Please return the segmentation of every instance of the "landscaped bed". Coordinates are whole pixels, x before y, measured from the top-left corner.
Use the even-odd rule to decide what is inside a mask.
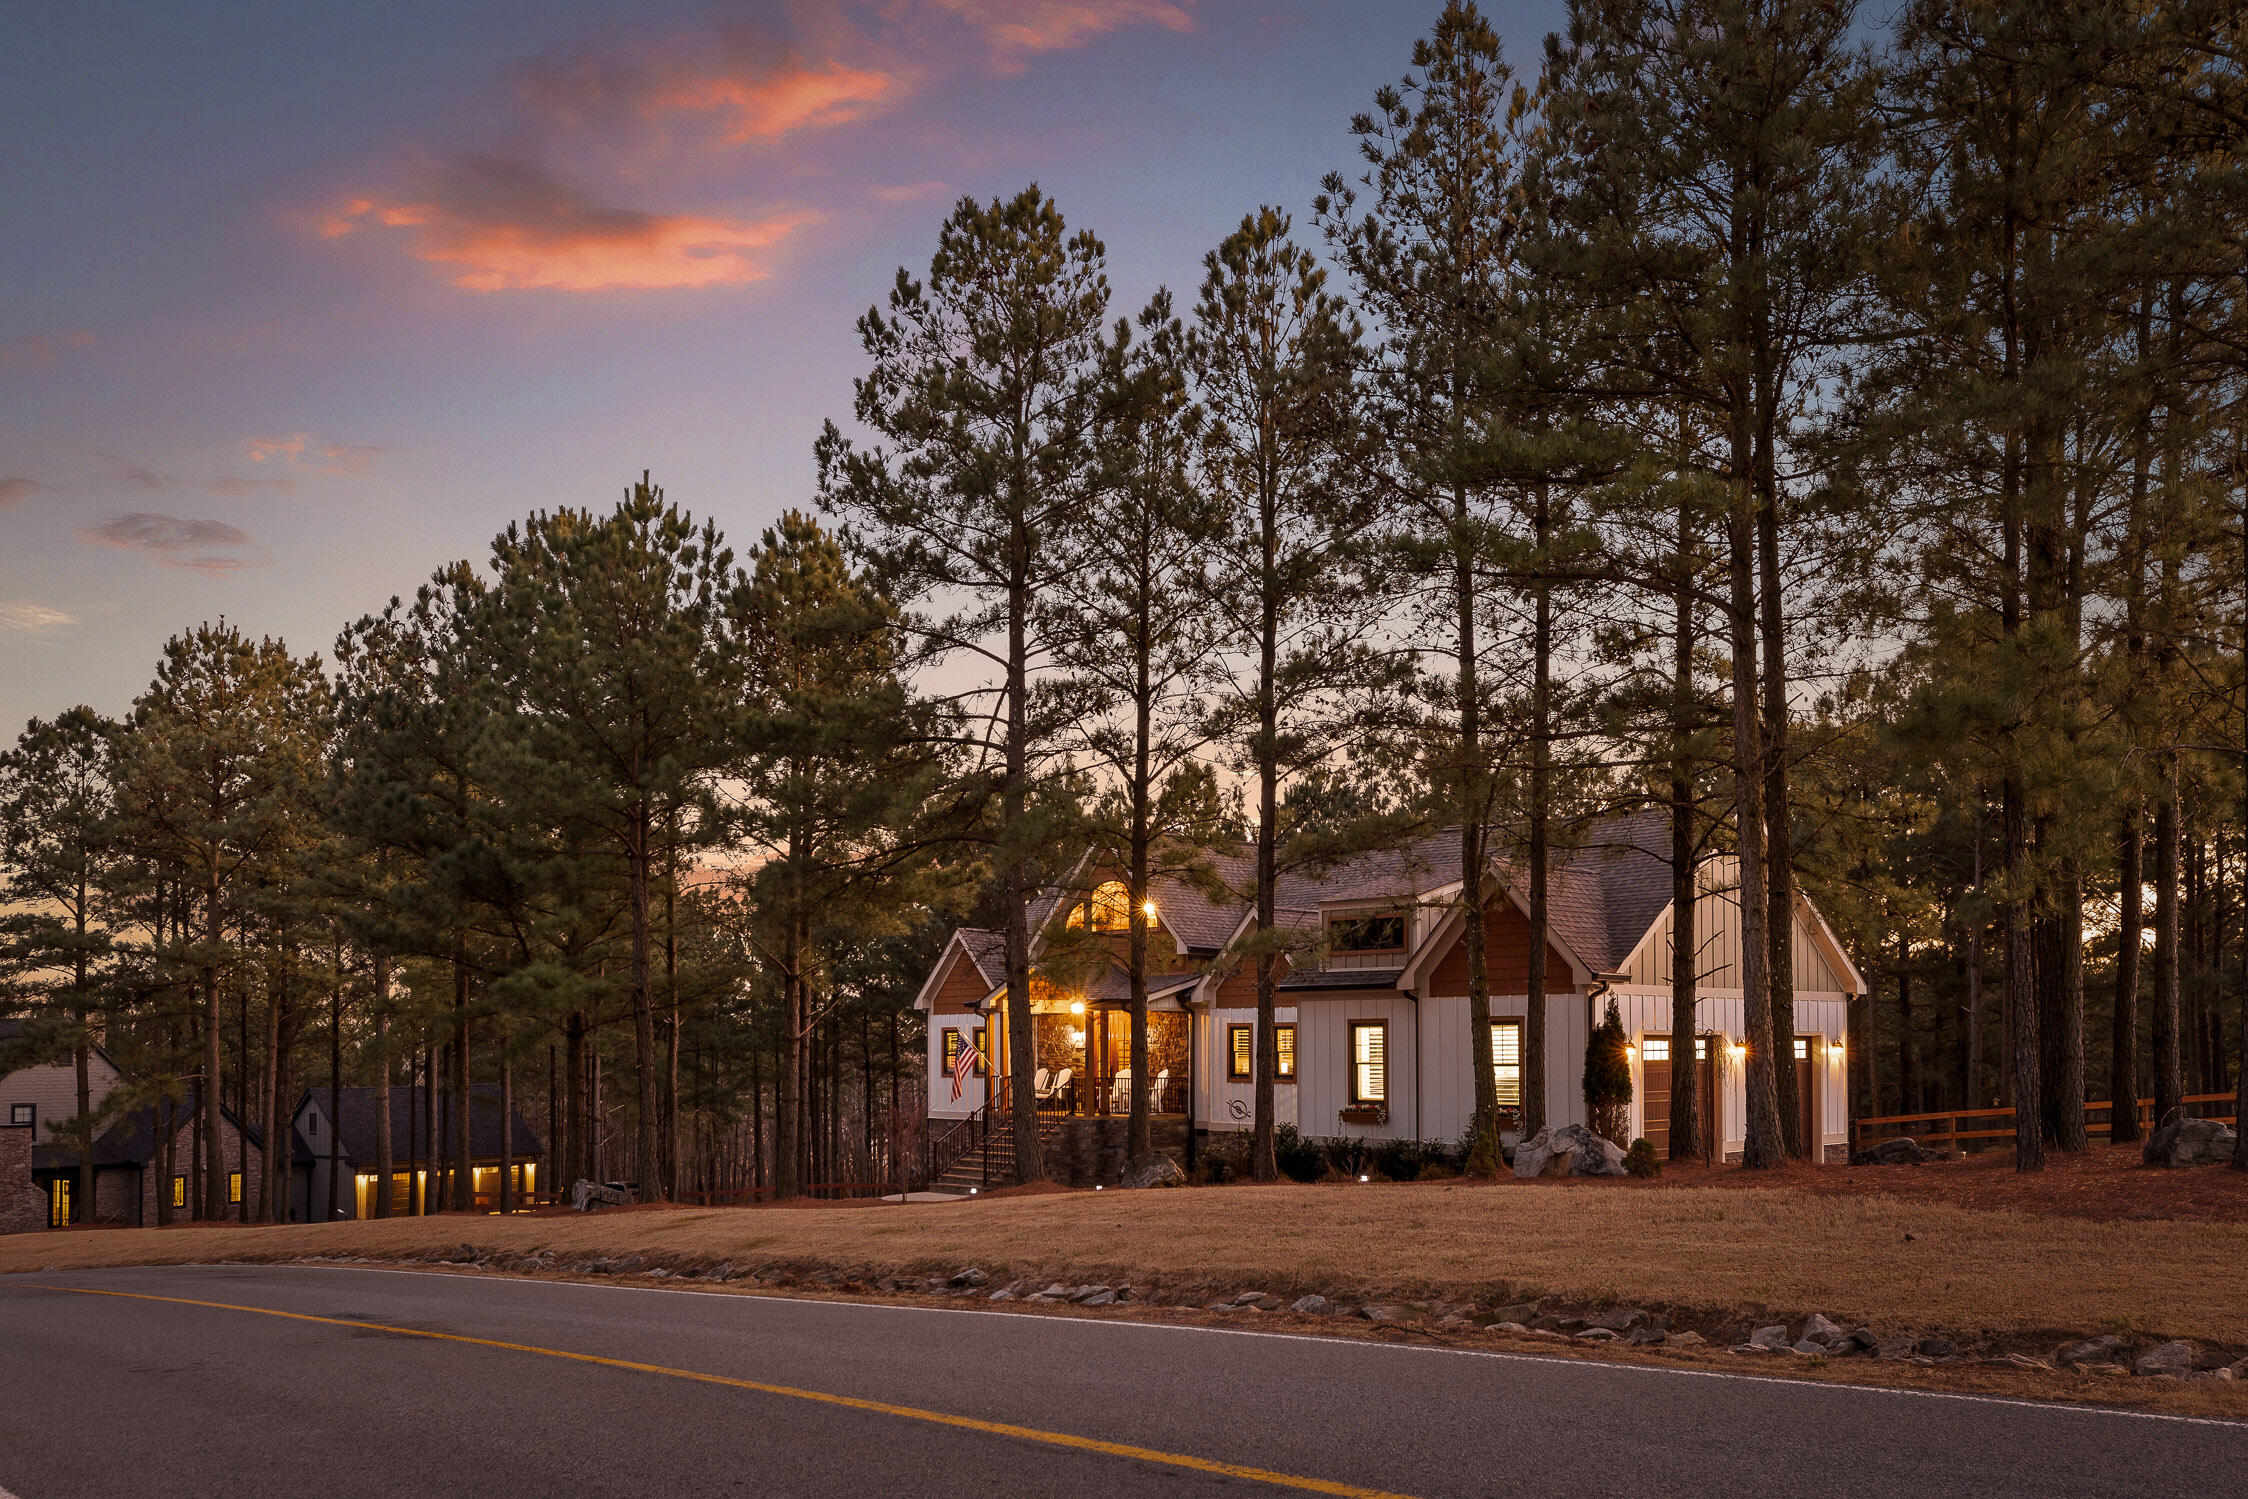
[[[1994,1367],[2002,1355],[2048,1359],[2063,1345],[2097,1334],[2119,1334],[2126,1346],[2096,1362],[2125,1364],[2166,1339],[2192,1340],[2207,1366],[2248,1355],[2248,1178],[2216,1167],[2174,1173],[2124,1165],[2122,1148],[2064,1163],[2024,1183],[1990,1159],[1915,1167],[1673,1171],[1655,1183],[1597,1181],[1240,1186],[1137,1193],[1034,1191],[953,1203],[770,1209],[648,1209],[593,1215],[408,1219],[337,1224],[35,1234],[0,1240],[0,1272],[156,1263],[337,1258],[464,1265],[517,1273],[648,1276],[735,1288],[938,1295],[981,1306],[1012,1285],[1012,1304],[1049,1285],[1132,1287],[1125,1304],[1093,1314],[1178,1315],[1392,1336],[1429,1335],[1485,1346],[1672,1357],[1742,1369],[1995,1388],[2248,1416],[2248,1386]],[[1814,1312],[1887,1345],[1893,1357],[1728,1352],[1759,1328],[1784,1323],[1791,1343]],[[1568,1319],[1605,1309],[1641,1310],[1705,1341],[1687,1354],[1584,1342]],[[1329,1314],[1207,1309],[1247,1290],[1282,1308],[1309,1294],[1334,1303]],[[1561,1321],[1542,1338],[1489,1330],[1506,1309]],[[1909,1340],[1914,1355],[1960,1361],[1917,1365],[1897,1355]],[[1397,1308],[1392,1322],[1358,1315],[1363,1307]],[[948,1284],[972,1266],[981,1285]]]

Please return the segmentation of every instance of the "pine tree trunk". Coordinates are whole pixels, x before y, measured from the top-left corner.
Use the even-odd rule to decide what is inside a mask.
[[[1969,1109],[1981,1109],[1985,1095],[1982,1083],[1984,1062],[1983,921],[1979,908],[1967,920],[1965,932],[1967,1007],[1962,1104]],[[1982,791],[1977,787],[1974,829],[1972,894],[1979,898],[1983,887],[1982,848]]]
[[[388,1219],[392,1214],[392,1197],[395,1168],[391,1100],[391,1061],[388,1049],[388,958],[378,954],[373,958],[375,1102],[375,1172],[377,1183],[371,1204],[371,1217]]]
[[[2184,1094],[2180,1034],[2180,914],[2181,850],[2179,805],[2181,797],[2180,758],[2175,748],[2161,753],[2162,784],[2155,809],[2154,845],[2156,898],[2153,1002],[2151,1027],[2153,1122],[2158,1128],[2181,1108]]]
[[[1153,690],[1150,675],[1151,592],[1144,579],[1138,591],[1134,654],[1134,745],[1130,784],[1128,963],[1131,1085],[1125,1159],[1136,1167],[1152,1153],[1152,1107],[1148,1021],[1148,918],[1151,803],[1154,795],[1150,754],[1153,729]]]
[[[451,1205],[456,1211],[469,1212],[475,1208],[471,1149],[470,1032],[468,1013],[468,974],[464,963],[456,967],[454,1006],[454,1040],[452,1050],[452,1117],[454,1174],[451,1184]]]
[[[1696,833],[1694,823],[1693,734],[1698,716],[1694,698],[1693,528],[1691,507],[1682,499],[1677,509],[1677,585],[1674,597],[1670,715],[1669,811],[1672,885],[1671,1075],[1668,1138],[1671,1159],[1714,1158],[1718,1142],[1702,1139],[1701,1076],[1694,1049],[1698,1028],[1698,953]]]
[[[1787,748],[1789,718],[1785,617],[1778,544],[1778,485],[1774,470],[1775,455],[1768,421],[1761,421],[1756,448],[1758,559],[1764,742],[1769,966],[1774,1043],[1779,1050],[1774,1067],[1776,1104],[1787,1154],[1802,1160],[1816,1157],[1818,1141],[1804,1139],[1794,1060],[1793,921],[1795,893]],[[1760,411],[1768,409],[1768,402],[1759,400]]]
[[[631,932],[630,979],[634,1021],[636,1097],[635,1164],[640,1202],[665,1200],[661,1176],[659,1097],[656,1069],[656,1046],[651,971],[651,906],[653,818],[645,800],[635,805],[628,862]]]
[[[204,1176],[200,1198],[204,1205],[202,1218],[215,1222],[226,1215],[226,1172],[223,1157],[223,1135],[220,1112],[222,1091],[221,1027],[218,956],[223,942],[220,907],[220,889],[215,854],[204,890],[204,939],[207,950],[201,968],[203,995],[203,1073],[199,1088],[200,1157]]]
[[[339,940],[336,952],[336,969],[331,996],[328,1156],[327,1187],[324,1221],[336,1221],[340,1205],[342,1046],[342,954]]]
[[[2110,1144],[2141,1140],[2137,1103],[2140,1088],[2137,1045],[2141,947],[2144,939],[2142,811],[2134,801],[2125,807],[2118,843],[2118,948],[2110,1042]]]
[[[1496,1175],[1503,1163],[1497,1115],[1496,1075],[1491,1036],[1491,997],[1487,953],[1486,902],[1484,875],[1488,817],[1484,786],[1474,556],[1466,487],[1455,481],[1452,491],[1452,515],[1455,549],[1453,586],[1456,621],[1458,766],[1463,947],[1467,966],[1469,1035],[1473,1107],[1465,1166],[1471,1175]],[[1461,402],[1455,387],[1452,410],[1457,411]]]
[[[1769,913],[1764,854],[1764,762],[1761,749],[1758,691],[1753,499],[1746,491],[1747,437],[1738,430],[1744,414],[1736,414],[1733,447],[1737,490],[1728,518],[1733,745],[1732,752],[1741,929],[1741,972],[1747,1039],[1743,1168],[1762,1169],[1782,1164],[1787,1155],[1777,1111],[1776,1077],[1780,1064],[1771,1011]]]
[[[992,1067],[987,1085],[987,1111],[996,1101],[990,1090],[1003,1091],[1009,1107],[1016,1181],[1024,1184],[1044,1179],[1045,1172],[1033,1081],[1037,1066],[1030,986],[1029,875],[1030,850],[1023,847],[1030,791],[1028,758],[1029,708],[1028,658],[1030,537],[1019,518],[1010,535],[1008,621],[1005,696],[1007,727],[1001,795],[1001,893],[1004,904],[1004,955],[1007,1015],[1008,1077]]]
[[[1254,1180],[1268,1182],[1278,1180],[1275,1141],[1276,975],[1275,932],[1278,822],[1278,628],[1277,521],[1269,482],[1260,496],[1260,541],[1261,547],[1257,765],[1258,799],[1255,906],[1259,947],[1256,964],[1256,1043],[1250,1173]]]
[[[1552,616],[1550,588],[1541,580],[1534,590],[1531,755],[1528,795],[1529,934],[1523,1057],[1523,1136],[1526,1140],[1550,1123],[1548,1032],[1551,981],[1548,973],[1549,909]],[[1550,543],[1550,492],[1542,480],[1534,485],[1534,524],[1541,558]]]

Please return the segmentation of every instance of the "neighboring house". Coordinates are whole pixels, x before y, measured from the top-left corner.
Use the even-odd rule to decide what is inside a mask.
[[[152,1227],[160,1222],[159,1197],[167,1196],[178,1220],[193,1215],[198,1154],[197,1099],[193,1093],[183,1100],[129,1110],[96,1138],[94,1152],[95,1197],[91,1221]],[[263,1161],[262,1137],[222,1104],[220,1111],[221,1150],[229,1215],[254,1204]],[[49,1227],[88,1220],[82,1204],[75,1203],[78,1152],[75,1146],[42,1143],[34,1149],[34,1177],[49,1200]],[[171,1171],[166,1173],[162,1139],[168,1129],[172,1136]]]
[[[46,1227],[49,1216],[48,1199],[32,1179],[33,1130],[28,1126],[7,1124],[0,1116],[0,1235],[33,1231]]]
[[[1456,831],[1408,847],[1359,856],[1316,876],[1284,878],[1275,894],[1289,960],[1278,986],[1282,1079],[1276,1113],[1308,1136],[1459,1142],[1472,1114],[1474,1094]],[[1548,1123],[1585,1122],[1581,1072],[1589,1033],[1612,997],[1629,1038],[1634,1087],[1630,1132],[1666,1145],[1671,1068],[1669,836],[1660,812],[1610,818],[1550,862],[1546,1015]],[[1150,978],[1150,1049],[1174,1061],[1175,1108],[1194,1135],[1249,1127],[1254,975],[1239,955],[1256,924],[1246,901],[1212,897],[1198,884],[1168,878],[1151,889],[1161,974]],[[1051,891],[1033,907],[1033,1006],[1039,1062],[1050,1074],[1068,1065],[1094,1089],[1046,1102],[1071,1116],[1114,1111],[1124,1095],[1111,1084],[1129,1028],[1122,1004],[1123,890],[1114,870],[1086,866],[1069,900]],[[964,1119],[1008,1088],[1000,934],[964,929],[949,942],[916,1002],[930,1016],[930,1114]],[[1740,1151],[1745,1113],[1737,876],[1729,857],[1700,866],[1696,910],[1698,1019],[1694,1047],[1710,1140],[1728,1157]],[[1865,984],[1810,901],[1799,899],[1793,935],[1796,1027],[1782,1062],[1795,1066],[1808,1129],[1828,1155],[1848,1147],[1845,1047],[1848,1002]],[[1519,1107],[1530,944],[1525,877],[1504,858],[1491,860],[1484,920],[1497,1086],[1503,1111]],[[950,1065],[964,1038],[975,1038],[999,1081],[978,1076],[954,1103]],[[1226,887],[1248,887],[1242,860],[1213,859]]]
[[[378,1189],[376,1135],[384,1089],[346,1086],[340,1090],[340,1128],[330,1124],[328,1088],[307,1090],[294,1113],[291,1216],[296,1221],[319,1221],[327,1216],[331,1163],[337,1177],[337,1217],[371,1218]],[[498,1210],[503,1162],[511,1167],[513,1200],[538,1190],[543,1145],[520,1114],[511,1114],[503,1137],[500,1090],[496,1083],[472,1084],[469,1126],[472,1181],[477,1207]],[[409,1215],[428,1188],[430,1148],[424,1136],[424,1089],[400,1084],[388,1090],[393,1153],[390,1212]],[[437,1096],[439,1154],[450,1150],[453,1096],[441,1089]]]
[[[79,1114],[75,1060],[67,1054],[58,1059],[28,1063],[0,1073],[0,1124],[31,1125],[38,1141],[52,1140],[54,1128]],[[98,1045],[89,1049],[89,1077],[91,1104],[97,1112],[121,1080],[120,1072]],[[10,1051],[19,1049],[26,1033],[23,1021],[0,1019],[0,1068],[5,1068]]]

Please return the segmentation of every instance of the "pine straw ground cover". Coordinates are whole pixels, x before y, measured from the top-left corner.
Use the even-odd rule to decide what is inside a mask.
[[[2032,1192],[1988,1160],[1915,1168],[1804,1168],[1763,1176],[1731,1171],[1673,1173],[1660,1182],[1447,1182],[1208,1187],[1145,1193],[1029,1190],[956,1203],[809,1205],[793,1209],[643,1209],[592,1215],[458,1216],[320,1225],[95,1231],[0,1238],[0,1272],[119,1265],[349,1258],[393,1262],[469,1261],[521,1273],[525,1253],[549,1249],[555,1274],[639,1274],[732,1266],[728,1288],[787,1286],[829,1295],[871,1290],[879,1277],[947,1275],[974,1264],[998,1287],[1010,1282],[1133,1285],[1136,1307],[1067,1315],[1130,1315],[1260,1289],[1289,1300],[1314,1291],[1344,1304],[1544,1301],[1548,1310],[1630,1305],[1671,1314],[1673,1329],[1702,1331],[1712,1349],[1668,1356],[1703,1365],[2138,1404],[2248,1419],[2248,1387],[1988,1369],[1724,1353],[1753,1326],[1823,1313],[1844,1325],[1948,1337],[1963,1354],[2051,1354],[2061,1343],[2107,1331],[2141,1344],[2182,1337],[2235,1360],[2248,1352],[2248,1178],[2216,1168],[2171,1173],[2120,1167],[2121,1149],[2055,1167]],[[1409,1314],[1408,1329],[1272,1313],[1164,1313],[1384,1336],[1432,1336],[1433,1309]],[[2190,1216],[2092,1216],[2103,1201],[2143,1215],[2168,1192],[2190,1198]],[[1446,1339],[1486,1347],[1514,1346],[1502,1335],[1454,1330]],[[1962,1205],[2013,1194],[2012,1207]],[[1661,1357],[1602,1347],[1601,1357]]]

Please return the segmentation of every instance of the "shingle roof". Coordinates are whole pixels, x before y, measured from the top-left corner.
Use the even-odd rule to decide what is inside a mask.
[[[957,933],[979,975],[990,989],[1005,983],[1004,949],[1005,933],[995,930],[962,927]]]
[[[341,1090],[339,1138],[344,1158],[360,1165],[376,1159],[376,1124],[383,1090],[370,1087],[346,1087]],[[470,1155],[479,1159],[502,1155],[499,1085],[480,1082],[471,1086]],[[409,1139],[421,1140],[425,1090],[419,1085],[395,1085],[388,1089],[394,1159],[406,1159]],[[512,1116],[512,1153],[519,1158],[531,1158],[542,1154],[540,1141],[518,1112]],[[436,1099],[440,1120],[439,1145],[448,1143],[453,1135],[447,1120],[452,1097],[441,1088]],[[294,1159],[302,1161],[325,1157],[325,1152],[309,1150],[299,1131],[294,1131]],[[308,1097],[325,1112],[328,1105],[328,1089],[316,1087],[300,1098],[299,1111]]]
[[[144,1165],[155,1156],[158,1142],[157,1105],[148,1105],[127,1113],[94,1139],[94,1162],[95,1166]],[[35,1146],[33,1162],[35,1170],[56,1170],[74,1167],[79,1160],[75,1144],[50,1142]],[[198,1095],[192,1091],[174,1106],[174,1117],[181,1127],[191,1124],[199,1105]],[[242,1123],[229,1108],[221,1104],[223,1116],[254,1146],[262,1147],[262,1131]]]
[[[1291,969],[1275,986],[1277,990],[1346,989],[1387,989],[1392,988],[1403,969],[1399,968],[1349,970]]]
[[[1083,990],[1086,998],[1098,1001],[1120,1003],[1130,998],[1130,975],[1125,968],[1112,964],[1104,969],[1100,976]],[[1202,975],[1195,973],[1148,975],[1147,992],[1151,998],[1162,997],[1193,986]]]

